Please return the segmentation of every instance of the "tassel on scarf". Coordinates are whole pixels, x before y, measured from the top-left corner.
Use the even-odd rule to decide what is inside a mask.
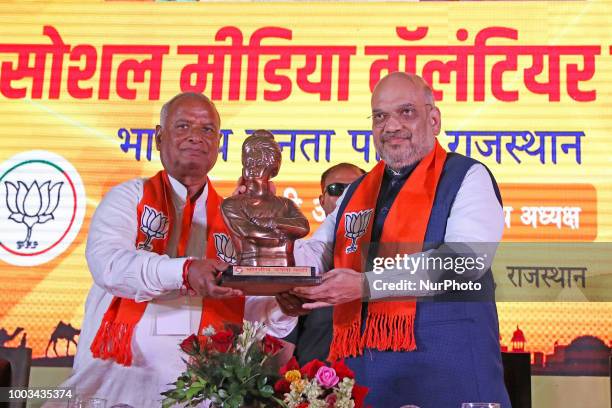
[[[132,362],[132,354],[131,345],[132,337],[135,327],[135,323],[130,324],[117,322],[104,321],[101,327],[98,331],[92,343],[91,348],[92,353],[95,358],[100,358],[104,360],[108,359],[112,359],[118,363],[125,366],[130,366]]]

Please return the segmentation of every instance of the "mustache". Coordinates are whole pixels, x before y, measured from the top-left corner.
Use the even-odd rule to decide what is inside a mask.
[[[409,139],[413,138],[412,137],[411,133],[400,133],[396,132],[390,133],[383,133],[381,136],[381,140],[383,143],[388,141],[393,138]]]
[[[196,150],[201,151],[205,153],[208,153],[212,148],[211,144],[206,142],[199,142],[197,143],[191,142],[189,143],[185,143],[179,146],[179,150],[183,151],[190,150]]]

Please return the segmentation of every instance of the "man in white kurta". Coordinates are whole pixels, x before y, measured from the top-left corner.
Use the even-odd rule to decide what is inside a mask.
[[[181,220],[187,197],[197,197],[185,257],[176,258],[181,222],[174,222],[165,255],[135,249],[138,225],[137,207],[143,196],[144,179],[134,179],[114,187],[100,203],[91,222],[87,245],[86,256],[94,282],[86,302],[84,319],[72,375],[62,386],[75,388],[78,395],[105,398],[109,407],[121,402],[136,407],[160,406],[161,395],[186,367],[178,345],[183,338],[198,331],[202,311],[202,296],[185,294],[183,268],[189,256],[200,260],[205,257],[207,234],[206,206],[209,184],[192,182],[194,178],[185,178],[184,173],[207,173],[214,164],[218,150],[218,141],[206,134],[219,134],[219,118],[213,104],[204,95],[180,94],[164,106],[156,136],[157,145],[172,188],[172,200],[175,211],[175,220]],[[94,358],[89,347],[114,296],[150,303],[136,326],[132,342],[133,361],[130,366],[119,365],[111,359],[105,360]],[[269,334],[278,337],[285,337],[295,327],[296,319],[283,314],[273,297],[246,297],[245,319],[262,321],[268,326]],[[224,297],[237,294],[232,289],[218,287],[210,280],[205,261],[195,261],[190,265],[187,280],[199,295],[214,297]],[[179,129],[164,132],[164,127]]]

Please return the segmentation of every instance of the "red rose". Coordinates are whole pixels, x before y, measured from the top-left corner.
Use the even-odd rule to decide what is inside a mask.
[[[335,370],[337,375],[341,380],[346,377],[353,379],[354,379],[354,372],[345,365],[344,360],[339,360],[335,362],[334,362],[331,367]]]
[[[303,402],[296,406],[296,408],[309,408],[309,404],[307,402]]]
[[[199,347],[197,335],[193,334],[183,340],[180,344],[180,347],[182,351],[190,355],[193,355],[197,353],[198,347],[198,345]]]
[[[267,354],[274,355],[284,347],[281,341],[275,337],[266,334],[266,335],[263,340],[263,352]]]
[[[210,337],[213,343],[213,347],[219,352],[227,352],[231,348],[233,341],[234,336],[232,331],[220,331]]]
[[[355,403],[355,408],[362,408],[365,400],[366,395],[367,395],[369,390],[368,387],[363,386],[355,384],[352,389],[352,398],[354,399]]]
[[[281,376],[284,376],[288,371],[295,370],[299,370],[300,368],[298,363],[295,357],[293,356],[284,366],[280,368],[279,372]]]
[[[283,378],[280,378],[274,385],[274,389],[277,394],[279,394],[283,395],[290,392],[290,382]]]
[[[323,362],[317,359],[315,359],[309,362],[300,369],[301,374],[306,377],[310,379],[315,378],[317,372],[319,368],[325,365]]]

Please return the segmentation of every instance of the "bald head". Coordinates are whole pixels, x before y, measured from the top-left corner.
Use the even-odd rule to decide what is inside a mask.
[[[178,94],[171,99],[162,106],[160,113],[160,125],[165,128],[166,121],[169,113],[174,105],[178,102],[184,99],[192,99],[201,101],[211,106],[216,116],[218,124],[220,125],[220,117],[216,108],[213,102],[206,96],[204,94],[192,92],[184,92]]]
[[[435,100],[432,89],[424,79],[417,75],[398,71],[389,74],[380,80],[375,87],[372,96],[372,100],[381,93],[391,88],[396,88],[403,89],[414,92],[421,95],[423,99],[423,103],[435,106]]]

